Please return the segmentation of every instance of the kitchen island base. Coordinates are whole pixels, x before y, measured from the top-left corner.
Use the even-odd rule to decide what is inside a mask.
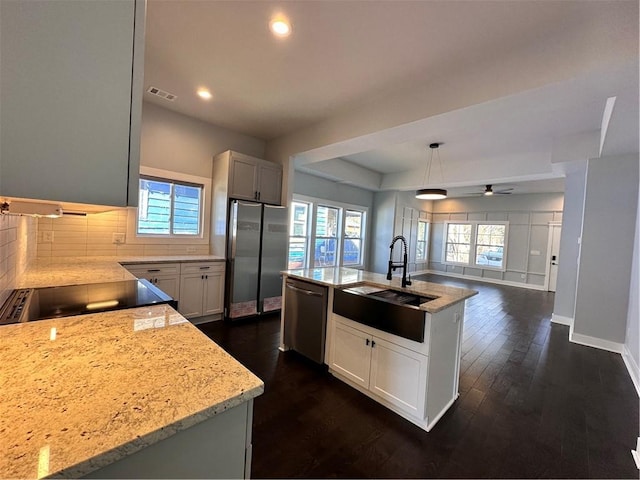
[[[87,475],[82,478],[250,478],[251,454],[252,448],[251,441],[253,400],[248,401],[149,446]]]
[[[328,366],[331,374],[425,430],[429,431],[451,406],[458,397],[458,385],[464,304],[459,303],[433,314],[426,313],[424,342],[418,342],[384,332],[333,313],[330,322]]]

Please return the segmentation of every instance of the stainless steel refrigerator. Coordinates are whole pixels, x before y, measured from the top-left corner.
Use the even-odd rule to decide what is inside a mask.
[[[280,273],[287,266],[288,221],[287,208],[237,200],[232,200],[230,206],[227,252],[227,262],[225,310],[225,318],[233,320],[279,310],[282,306],[282,282]]]

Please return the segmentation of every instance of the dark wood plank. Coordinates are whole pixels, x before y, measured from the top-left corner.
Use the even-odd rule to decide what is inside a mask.
[[[568,327],[550,323],[554,294],[430,275],[416,278],[478,290],[480,294],[467,301],[461,360],[460,397],[429,434],[329,375],[325,367],[317,365],[294,352],[278,352],[280,320],[277,314],[238,323],[213,322],[198,327],[265,381],[265,393],[255,400],[252,476],[260,478],[639,478],[629,451],[635,447],[639,421],[637,394],[619,355],[568,342]]]

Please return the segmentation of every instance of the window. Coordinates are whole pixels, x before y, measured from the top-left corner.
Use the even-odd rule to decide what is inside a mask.
[[[294,201],[291,207],[290,236],[289,244],[288,269],[304,268],[307,263],[306,255],[309,236],[309,214],[311,206],[309,203]]]
[[[445,230],[445,246],[444,259],[445,263],[460,264],[485,268],[505,269],[504,255],[508,224],[502,223],[464,222],[466,223],[447,223]]]
[[[361,257],[363,237],[363,223],[364,213],[361,211],[347,209],[345,212],[345,222],[342,255],[342,264],[346,266],[351,265],[359,265],[363,262]]]
[[[291,205],[290,231],[288,263],[288,269],[345,266],[353,267],[362,266],[366,226],[366,209],[303,197],[296,197]]]
[[[336,241],[338,233],[338,225],[340,209],[326,206],[318,206],[316,210],[315,235],[315,243],[314,266],[336,266]]]
[[[429,222],[422,220],[418,220],[418,224],[416,242],[416,261],[427,261],[427,254],[428,230]]]
[[[140,235],[182,236],[199,236],[201,232],[203,185],[195,184],[148,176],[140,176],[139,202],[136,233]]]

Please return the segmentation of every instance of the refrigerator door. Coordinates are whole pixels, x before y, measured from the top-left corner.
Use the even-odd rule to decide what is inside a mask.
[[[280,272],[287,267],[288,223],[288,212],[286,207],[264,205],[263,222],[262,253],[260,284],[260,295],[259,302],[262,312],[280,310],[282,306],[282,281]]]
[[[261,231],[262,204],[242,202],[234,200],[231,205],[228,254],[227,301],[227,316],[232,319],[257,314],[258,310],[258,287],[260,262],[259,258]]]

